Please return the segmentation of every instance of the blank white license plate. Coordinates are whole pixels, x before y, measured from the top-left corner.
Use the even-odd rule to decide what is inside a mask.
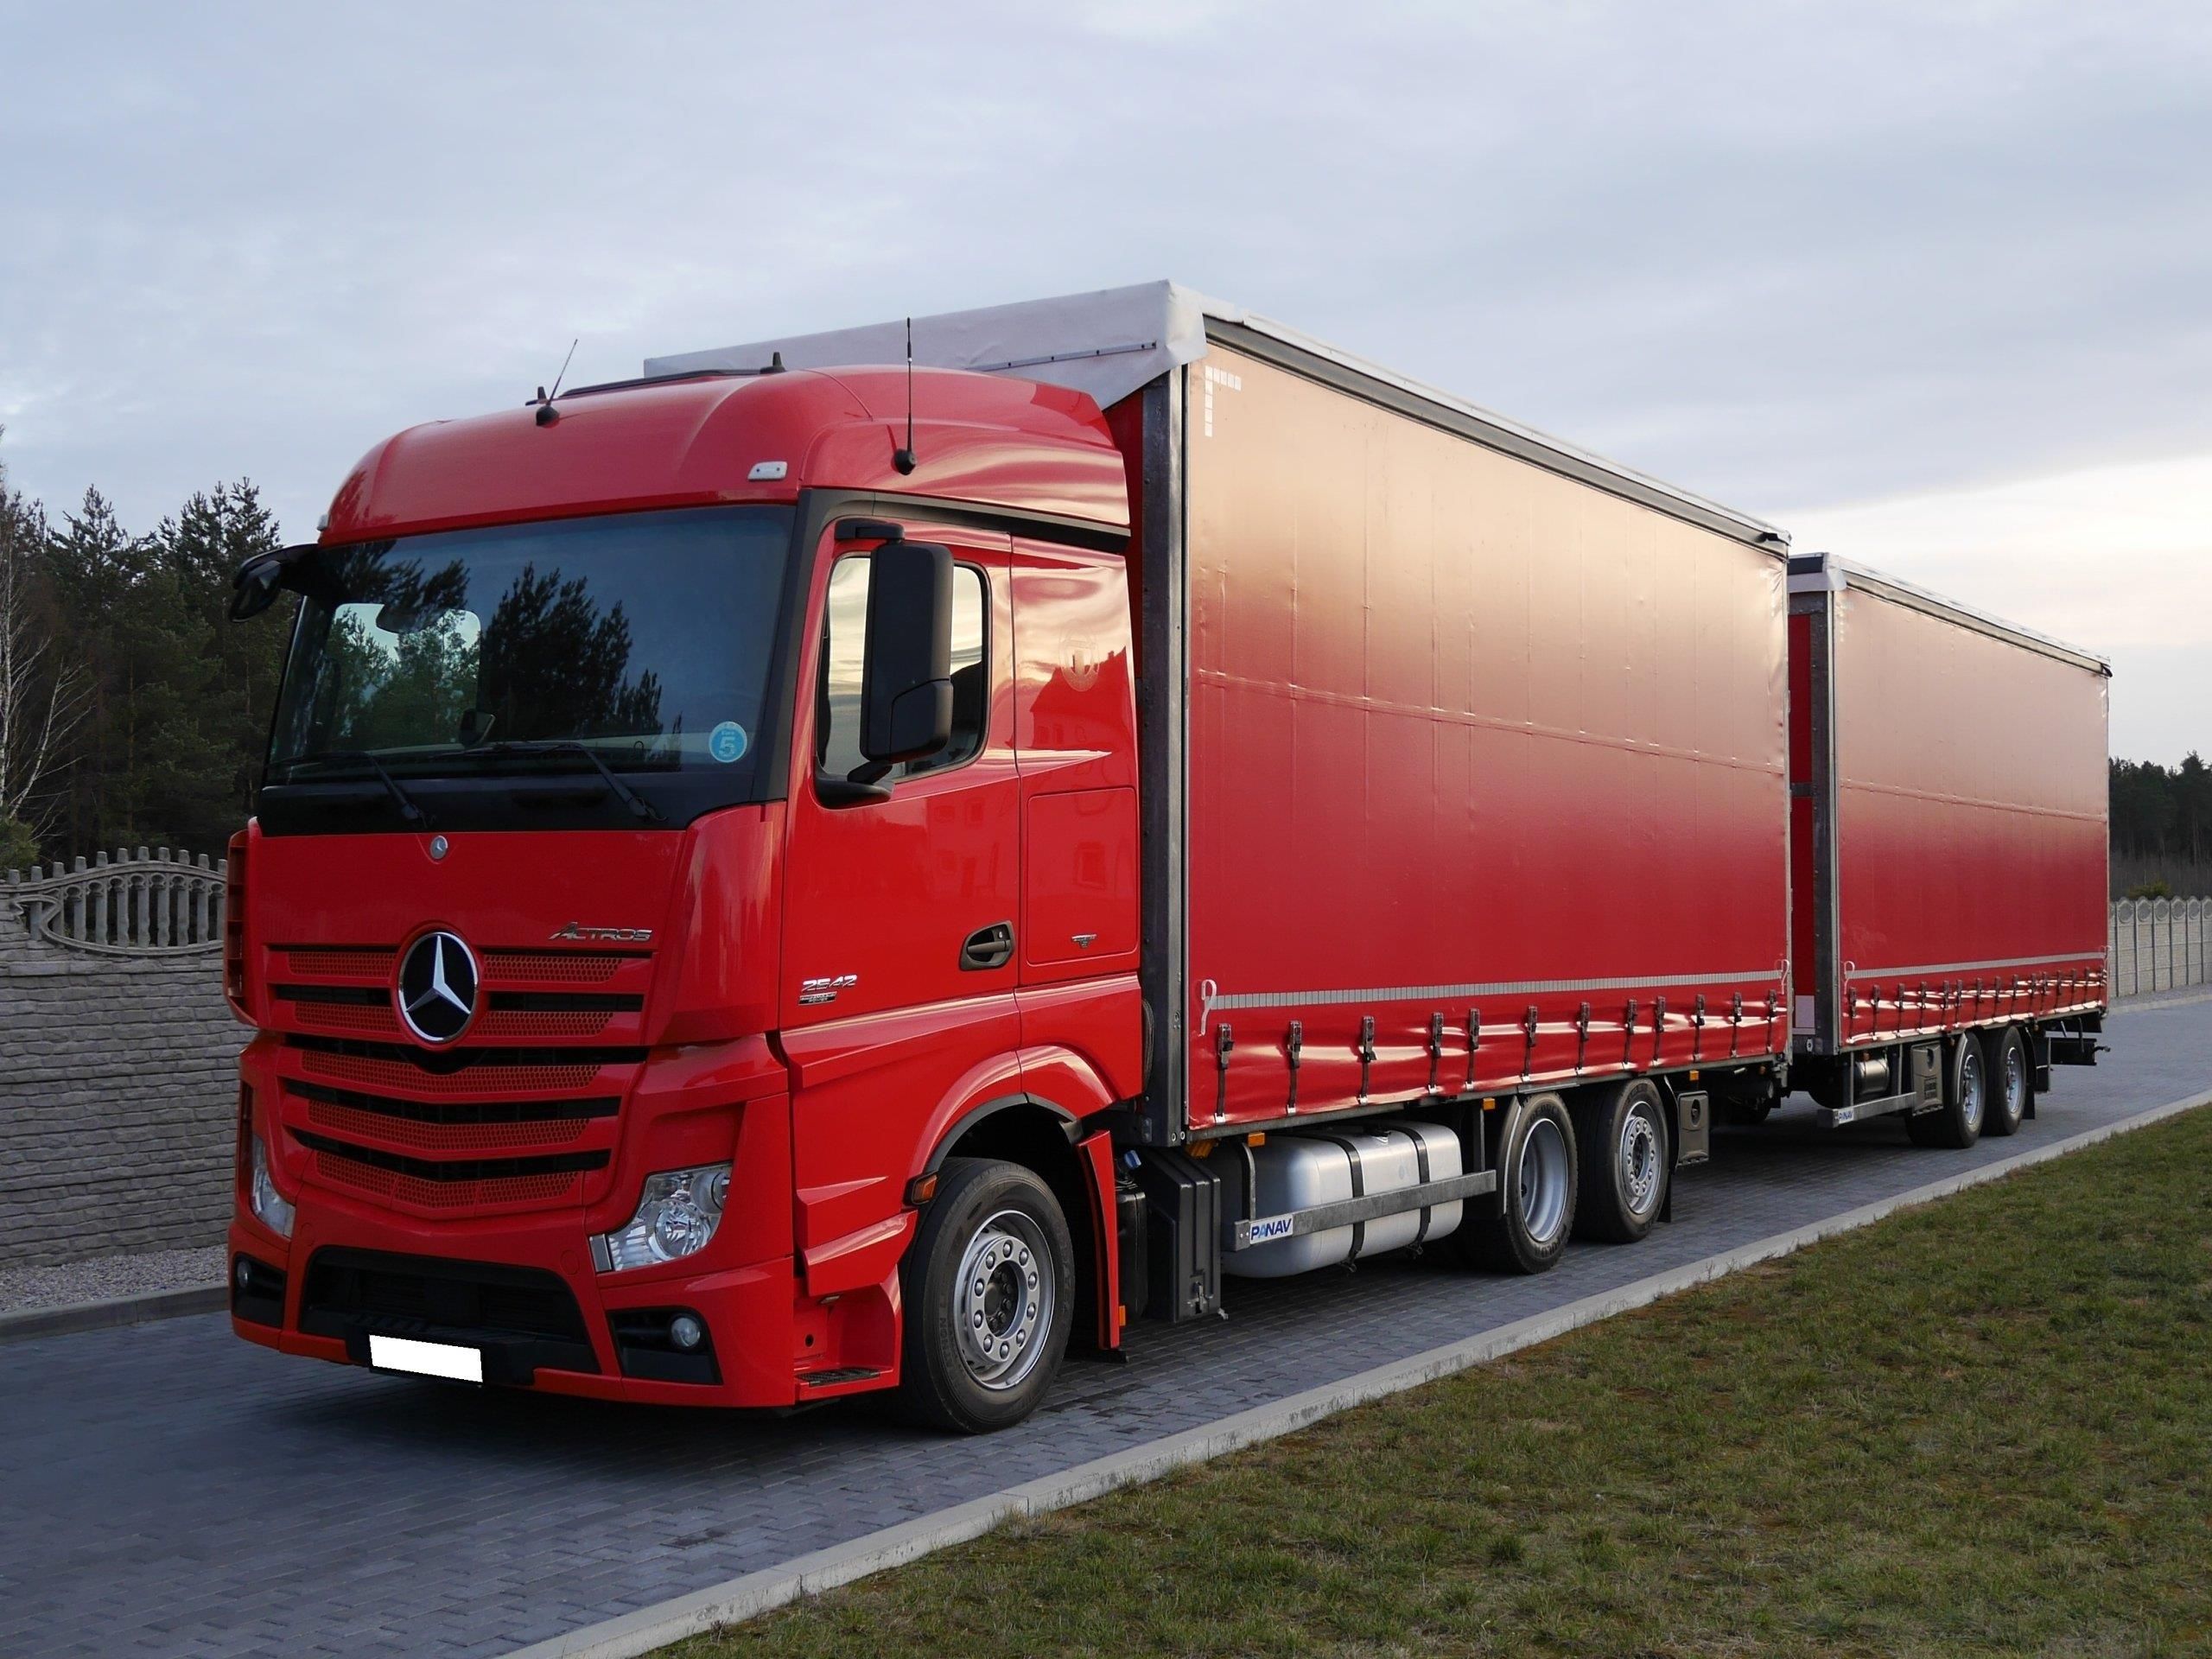
[[[483,1378],[481,1351],[474,1348],[372,1334],[368,1338],[371,1365],[377,1369],[396,1370],[481,1384]]]

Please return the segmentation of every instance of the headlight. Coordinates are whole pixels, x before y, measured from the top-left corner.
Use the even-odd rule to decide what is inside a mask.
[[[653,1265],[688,1257],[703,1249],[714,1235],[728,1197],[731,1166],[726,1163],[655,1173],[645,1179],[637,1211],[630,1223],[618,1232],[594,1236],[593,1252],[599,1271],[607,1272]]]
[[[277,1192],[271,1178],[266,1148],[261,1137],[257,1134],[251,1137],[250,1197],[252,1211],[257,1219],[280,1236],[289,1239],[294,1227],[295,1207]]]

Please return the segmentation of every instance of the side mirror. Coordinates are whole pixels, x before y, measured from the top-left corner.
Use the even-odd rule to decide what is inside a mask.
[[[277,594],[282,569],[276,558],[264,556],[244,565],[234,579],[234,591],[228,607],[228,618],[233,622],[242,622],[259,614],[271,607]]]
[[[861,691],[860,749],[870,763],[883,767],[937,753],[950,741],[953,698],[950,664],[952,561],[949,547],[898,540],[882,544],[871,555]]]
[[[318,550],[316,543],[290,546],[276,552],[260,555],[245,563],[233,579],[234,592],[228,606],[228,617],[233,622],[245,621],[266,611],[274,602],[291,568],[301,560]]]

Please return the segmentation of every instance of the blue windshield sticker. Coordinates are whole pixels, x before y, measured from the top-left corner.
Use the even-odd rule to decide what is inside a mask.
[[[710,753],[716,761],[725,764],[734,763],[743,758],[749,747],[749,737],[744,727],[733,721],[724,721],[713,728],[709,734],[708,746]]]

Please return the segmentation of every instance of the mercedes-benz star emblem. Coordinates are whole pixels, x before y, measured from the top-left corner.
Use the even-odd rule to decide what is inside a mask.
[[[479,975],[476,961],[465,943],[451,932],[432,931],[421,936],[408,950],[401,963],[395,1000],[402,1020],[416,1037],[428,1043],[442,1044],[454,1040],[467,1028],[475,1011]]]

